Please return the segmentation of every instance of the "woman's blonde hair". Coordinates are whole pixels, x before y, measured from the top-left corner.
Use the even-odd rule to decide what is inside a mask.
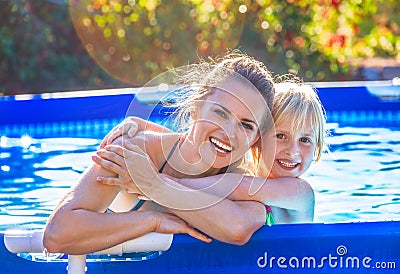
[[[175,107],[176,127],[181,130],[187,130],[190,126],[192,122],[190,115],[195,106],[195,102],[204,98],[208,95],[212,93],[217,86],[229,77],[241,78],[252,84],[259,92],[266,103],[269,113],[271,112],[274,95],[274,85],[273,78],[270,72],[262,62],[256,60],[252,57],[238,51],[230,51],[225,56],[207,61],[201,59],[198,64],[194,64],[176,69],[174,71],[175,75],[174,79],[176,84],[180,87],[175,93],[173,107]],[[264,119],[263,124],[259,126],[262,135],[273,125],[272,119]]]
[[[221,58],[211,59],[208,62],[201,59],[199,63],[179,68],[174,70],[175,76],[175,83],[180,87],[175,93],[175,103],[172,105],[176,110],[174,114],[175,119],[176,129],[182,131],[186,131],[191,125],[193,121],[189,113],[194,110],[196,101],[204,99],[208,95],[215,91],[213,88],[217,86],[229,77],[240,78],[251,84],[256,88],[266,103],[266,110],[267,114],[265,118],[259,126],[259,136],[263,135],[267,130],[273,126],[271,111],[273,103],[275,89],[272,75],[265,65],[261,62],[245,54],[238,51],[231,51]],[[257,141],[251,148],[254,160],[257,165],[261,159],[261,142]]]
[[[292,75],[284,75],[276,79],[275,90],[275,95],[272,112],[273,119],[276,126],[285,121],[291,121],[291,127],[293,132],[300,132],[306,125],[308,120],[310,121],[316,140],[316,147],[314,153],[314,160],[316,161],[320,160],[323,151],[327,150],[326,139],[327,134],[326,123],[326,114],[314,87],[308,84],[304,84],[300,79]]]

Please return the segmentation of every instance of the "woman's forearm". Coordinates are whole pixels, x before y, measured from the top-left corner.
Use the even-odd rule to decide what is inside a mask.
[[[147,213],[132,212],[126,213],[104,213],[120,190],[119,187],[103,185],[96,182],[97,175],[115,176],[115,175],[95,165],[93,165],[85,171],[76,185],[61,201],[50,217],[45,228],[44,237],[44,246],[51,252],[62,252],[72,254],[84,254],[90,252],[101,250],[145,234],[153,230],[154,223]]]
[[[62,208],[48,223],[45,230],[44,239],[44,245],[49,252],[76,254],[87,254],[108,248],[124,242],[144,235],[150,232],[154,231],[155,222],[150,213],[145,211],[141,212],[111,213],[99,213],[82,209],[71,210],[68,208]]]

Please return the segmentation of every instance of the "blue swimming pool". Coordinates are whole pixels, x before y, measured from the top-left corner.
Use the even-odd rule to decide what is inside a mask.
[[[236,247],[216,242],[207,246],[184,236],[175,237],[171,249],[159,258],[132,267],[145,271],[154,270],[151,261],[157,259],[156,265],[171,273],[192,271],[208,273],[255,271],[270,270],[275,273],[285,270],[270,266],[262,267],[257,263],[259,259],[266,260],[265,254],[290,257],[315,255],[317,259],[331,253],[337,257],[339,248],[344,246],[353,254],[372,257],[379,262],[400,263],[399,245],[400,241],[400,187],[399,183],[400,167],[400,87],[380,83],[369,86],[355,85],[334,87],[322,85],[319,89],[319,94],[328,114],[328,120],[332,135],[329,139],[332,154],[325,154],[322,162],[312,167],[304,177],[312,184],[316,193],[316,223],[332,223],[332,225],[285,225],[261,229],[245,247]],[[0,176],[1,180],[0,201],[2,205],[0,212],[0,231],[15,229],[41,229],[54,206],[89,163],[91,154],[95,151],[102,137],[116,124],[123,119],[133,96],[134,90],[109,91],[90,94],[60,94],[25,97],[10,97],[0,98],[0,109],[4,115],[0,115]],[[2,246],[1,255],[12,263],[0,267],[0,273],[21,273],[32,270],[32,266],[9,255]],[[113,273],[124,271],[124,265],[111,263],[106,266],[91,265],[88,269],[96,269],[96,273]],[[65,270],[65,266],[36,264],[37,273]],[[325,273],[338,273],[343,268],[324,265]],[[154,119],[163,120],[163,109],[156,109]],[[146,113],[146,105],[136,105],[134,109]],[[371,269],[357,267],[357,273],[365,273]],[[14,272],[13,265],[21,265],[20,272]],[[300,271],[291,267],[292,271]],[[317,266],[314,271],[320,271]]]
[[[323,160],[315,165],[303,177],[311,183],[316,192],[316,206],[315,221],[327,223],[340,222],[371,221],[400,220],[400,185],[398,179],[400,175],[400,128],[394,127],[357,127],[343,126],[339,123],[330,123],[332,135],[329,139],[331,146],[331,153],[324,155]],[[26,229],[41,228],[58,200],[77,179],[90,162],[90,156],[96,149],[104,133],[102,128],[99,132],[91,132],[95,138],[80,138],[76,136],[62,137],[49,136],[45,138],[35,138],[25,134],[20,138],[1,136],[0,169],[2,185],[0,192],[0,202],[3,206],[0,211],[0,230],[12,228]],[[112,125],[104,126],[104,130]]]

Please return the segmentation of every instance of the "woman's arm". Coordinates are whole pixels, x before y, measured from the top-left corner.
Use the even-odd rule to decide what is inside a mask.
[[[184,220],[194,227],[221,241],[238,245],[243,245],[249,240],[254,232],[264,225],[266,218],[266,209],[262,203],[251,201],[232,201],[204,191],[196,190],[190,188],[182,185],[168,178],[158,180],[153,180],[151,190],[145,190],[153,200]]]
[[[108,179],[101,176],[97,181],[109,184],[116,184],[131,191],[137,191],[137,188],[153,201],[162,206],[183,219],[191,225],[219,240],[234,244],[243,244],[247,242],[253,233],[265,223],[266,214],[265,207],[260,203],[252,201],[232,201],[204,191],[194,190],[167,178],[161,178],[155,169],[149,156],[138,147],[126,142],[124,148],[120,146],[107,146],[107,151],[103,151],[98,154],[103,158],[98,157],[94,159],[96,163],[120,175],[118,179]],[[125,178],[125,181],[121,182],[120,178]],[[134,179],[135,184],[132,183],[131,178]]]
[[[104,213],[120,190],[118,186],[110,186],[97,183],[95,179],[99,176],[104,176],[115,177],[115,174],[96,165],[93,165],[87,169],[78,182],[61,201],[53,212],[48,221],[45,228],[43,241],[44,245],[49,252],[59,252],[71,254],[84,254],[105,249],[128,240],[134,239],[150,232],[171,233],[186,233],[201,240],[209,242],[209,239],[191,227],[185,222],[179,218],[170,214],[152,211],[134,211],[122,213]]]

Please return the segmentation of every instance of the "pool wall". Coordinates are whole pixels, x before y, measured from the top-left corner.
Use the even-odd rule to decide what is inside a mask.
[[[128,114],[136,115],[145,118],[151,116],[162,119],[169,115],[158,105],[154,105],[166,92],[160,92],[156,88],[144,91],[137,88],[127,89],[59,93],[35,95],[22,95],[10,97],[0,97],[0,134],[7,135],[14,135],[25,130],[29,133],[38,131],[43,133],[45,126],[51,123],[59,126],[61,132],[73,127],[78,123],[81,127],[100,127],[106,123],[105,131],[120,121]],[[356,123],[372,121],[377,124],[400,126],[400,86],[391,85],[391,82],[385,81],[383,82],[345,83],[315,83],[321,101],[327,112],[328,122],[335,122]],[[143,101],[133,100],[137,93],[142,95]],[[129,105],[134,101],[134,105]]]

